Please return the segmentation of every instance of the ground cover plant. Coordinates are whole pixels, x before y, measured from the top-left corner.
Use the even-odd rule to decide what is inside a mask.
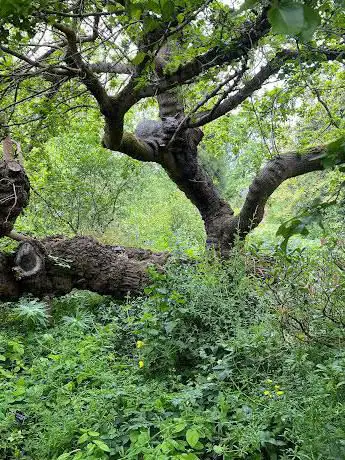
[[[287,272],[276,267],[267,279],[258,278],[250,271],[254,260],[240,249],[234,258],[235,263],[223,265],[216,260],[202,259],[185,268],[173,263],[165,275],[153,271],[146,297],[119,302],[93,294],[79,291],[53,302],[49,327],[43,315],[45,305],[26,297],[14,309],[12,304],[2,308],[2,321],[7,327],[1,334],[1,458],[94,459],[98,458],[155,459],[294,459],[317,458],[340,459],[345,455],[345,393],[344,319],[336,308],[343,295],[339,289],[333,293],[332,306],[338,321],[320,331],[320,323],[327,320],[329,313],[322,317],[323,296],[329,291],[328,280],[322,280],[316,291],[306,293],[305,273],[299,269],[307,262],[315,275],[326,266],[317,261],[312,265],[307,255],[297,257]],[[305,295],[310,297],[307,318],[305,314]],[[277,302],[277,294],[285,298],[284,306]],[[295,317],[300,318],[300,327],[290,319]],[[337,283],[344,284],[343,274]]]

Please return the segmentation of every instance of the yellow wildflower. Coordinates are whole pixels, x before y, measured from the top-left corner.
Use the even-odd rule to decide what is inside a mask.
[[[277,396],[282,396],[284,393],[284,391],[279,390],[281,391],[276,391]]]
[[[280,388],[280,385],[275,385],[274,388],[277,392]]]
[[[265,383],[270,384],[272,383],[272,380],[271,379],[267,379],[266,378]]]
[[[139,339],[136,343],[136,347],[139,349],[143,347],[144,346],[144,342],[140,340]]]
[[[144,366],[144,361],[140,360],[138,364],[139,364],[139,368],[143,368]]]
[[[270,391],[266,390],[262,393],[266,396],[271,396],[271,395]]]

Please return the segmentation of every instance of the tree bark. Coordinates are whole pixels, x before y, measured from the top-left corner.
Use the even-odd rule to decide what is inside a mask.
[[[30,190],[29,181],[23,168],[17,161],[12,161],[11,156],[12,154],[8,146],[13,144],[9,137],[8,139],[7,146],[4,140],[4,155],[7,160],[0,161],[0,237],[4,236],[9,234],[13,228],[16,219],[27,205],[29,201],[29,194]]]
[[[162,269],[168,258],[168,253],[154,253],[148,250],[103,245],[89,237],[78,237],[67,239],[61,236],[47,238],[43,240],[28,240],[21,243],[14,254],[0,254],[0,300],[12,300],[29,293],[36,297],[53,296],[60,296],[71,292],[73,288],[87,290],[121,299],[129,295],[137,295],[143,292],[144,287],[150,283],[148,269],[151,265],[158,269]]]

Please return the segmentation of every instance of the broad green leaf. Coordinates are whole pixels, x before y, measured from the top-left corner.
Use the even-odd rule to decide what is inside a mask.
[[[272,26],[272,30],[274,33],[295,35],[300,33],[303,29],[304,25],[304,10],[303,5],[299,4],[290,4],[286,6],[282,6],[274,7],[270,8],[268,15],[269,20]]]
[[[198,460],[199,458],[198,456],[192,453],[184,453],[180,455],[179,454],[178,459],[181,460]]]
[[[59,456],[56,460],[64,460],[70,458],[71,454],[69,453],[63,453],[63,454]]]
[[[142,13],[142,9],[140,5],[136,4],[131,2],[129,5],[129,13],[130,17],[137,20],[140,19]]]
[[[239,11],[241,12],[252,8],[256,5],[258,4],[258,0],[245,0],[244,4],[241,7]]]
[[[332,167],[341,161],[343,161],[345,157],[345,137],[342,137],[327,145],[327,149],[326,152],[321,154],[320,157],[322,161],[323,166],[326,168]]]
[[[150,16],[146,16],[143,23],[144,28],[144,32],[147,33],[152,31],[156,29],[159,25],[160,24],[159,21]]]
[[[183,22],[185,18],[185,15],[183,13],[179,13],[177,16],[177,19],[179,24]]]
[[[274,6],[269,11],[267,15],[272,26],[272,32],[287,35],[299,35],[302,40],[310,40],[321,21],[319,12],[307,5],[292,3],[285,5]]]
[[[200,437],[199,433],[196,429],[192,428],[190,429],[188,429],[186,433],[186,439],[189,445],[194,448],[198,442]]]
[[[133,58],[132,62],[134,65],[138,65],[143,62],[144,58],[145,60],[146,53],[142,52],[138,52],[134,59]]]
[[[180,422],[175,425],[173,431],[174,433],[178,433],[182,431],[186,428],[186,422],[182,421],[184,422]]]
[[[162,0],[161,3],[162,18],[165,20],[171,20],[171,19],[174,14],[175,9],[174,7],[174,3],[170,0]]]
[[[78,442],[78,444],[81,444],[85,442],[89,439],[89,437],[88,433],[84,433],[83,435],[79,437]]]
[[[307,5],[304,5],[304,25],[303,29],[300,34],[300,36],[303,40],[307,41],[311,39],[316,29],[320,24],[321,23],[321,19],[319,13],[315,10]]]
[[[110,452],[110,449],[107,444],[100,440],[94,440],[93,443],[99,448],[103,451],[106,452]]]
[[[219,445],[215,445],[214,447],[213,445],[213,449],[215,453],[219,455],[224,453],[224,449],[223,447]]]

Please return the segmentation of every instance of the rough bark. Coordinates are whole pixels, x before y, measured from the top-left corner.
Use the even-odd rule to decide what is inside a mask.
[[[22,166],[16,161],[11,160],[10,154],[4,147],[4,155],[7,159],[7,161],[0,161],[0,237],[4,236],[10,233],[13,228],[16,219],[27,205],[29,201],[29,193],[30,189],[28,179]]]
[[[338,142],[312,148],[300,153],[295,152],[277,156],[266,164],[253,180],[250,186],[245,201],[239,214],[229,218],[225,217],[219,221],[218,246],[223,256],[227,257],[234,243],[236,237],[243,238],[250,232],[259,225],[263,218],[266,203],[269,198],[280,185],[287,179],[299,176],[315,171],[320,171],[325,169],[324,159],[328,156],[333,156],[334,164],[340,164],[345,162],[345,155],[344,144]],[[336,151],[334,151],[334,144],[340,144]]]
[[[73,289],[83,289],[118,298],[125,298],[128,294],[137,295],[143,292],[143,288],[149,284],[148,267],[152,265],[159,269],[164,266],[168,257],[168,253],[154,253],[148,250],[103,245],[89,237],[78,237],[67,239],[61,236],[45,238],[41,241],[33,240],[28,240],[21,243],[14,254],[0,254],[0,300],[12,300],[29,293],[37,297],[52,296],[60,296],[68,293]]]

